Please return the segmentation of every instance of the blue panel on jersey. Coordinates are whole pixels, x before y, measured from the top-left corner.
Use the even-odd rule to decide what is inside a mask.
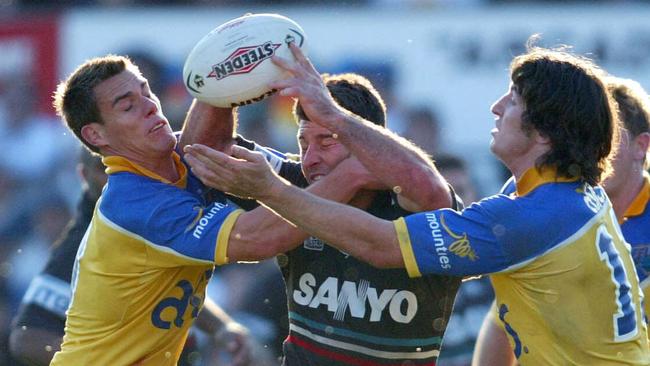
[[[414,254],[421,273],[440,273],[456,275],[471,275],[497,272],[539,256],[568,238],[595,216],[595,211],[590,208],[582,192],[580,183],[550,183],[542,185],[526,196],[513,198],[503,195],[495,195],[472,205],[461,213],[447,209],[415,214],[405,218]],[[596,211],[604,204],[604,193],[601,188],[595,188],[597,199]]]
[[[650,272],[650,209],[646,209],[644,213],[639,216],[629,217],[621,226],[622,232],[625,239],[632,247],[632,254],[636,268],[637,273],[640,281],[644,281]]]
[[[167,184],[140,175],[124,172],[109,175],[109,188],[104,192],[100,207],[101,213],[112,222],[129,232],[142,237],[155,245],[169,248],[182,255],[203,260],[214,261],[216,239],[223,220],[238,207],[230,203],[213,203],[205,208],[200,196]]]

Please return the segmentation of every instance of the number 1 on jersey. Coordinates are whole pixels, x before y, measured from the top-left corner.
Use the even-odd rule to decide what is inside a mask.
[[[631,287],[624,267],[618,252],[615,247],[611,236],[603,224],[598,229],[596,241],[596,245],[601,260],[604,261],[611,271],[611,278],[616,287],[616,298],[617,310],[613,316],[614,333],[614,342],[624,341],[636,335],[638,331],[636,315],[631,294]]]

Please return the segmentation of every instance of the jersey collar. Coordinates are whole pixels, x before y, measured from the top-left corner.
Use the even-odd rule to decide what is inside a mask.
[[[644,212],[650,198],[650,176],[648,173],[644,173],[644,184],[641,190],[631,204],[627,209],[623,217],[626,218],[640,215]]]
[[[120,172],[130,172],[136,174],[145,176],[162,182],[167,184],[171,184],[179,188],[184,189],[187,184],[187,167],[182,163],[179,154],[173,151],[172,156],[173,160],[180,177],[176,182],[172,182],[149,170],[121,156],[108,156],[101,159],[106,168],[106,172],[108,175]]]
[[[543,167],[539,169],[532,167],[528,169],[516,183],[516,192],[517,196],[524,196],[543,184],[553,182],[570,182],[577,181],[577,178],[573,178],[558,176],[556,168],[550,167]]]

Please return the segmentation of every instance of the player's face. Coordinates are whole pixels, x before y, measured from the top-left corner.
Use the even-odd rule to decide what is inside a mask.
[[[522,115],[525,106],[521,97],[511,84],[509,91],[493,104],[491,110],[495,117],[496,126],[491,131],[492,139],[490,143],[490,149],[495,155],[507,165],[509,160],[516,159],[528,153],[534,144],[534,140],[529,133],[522,129]]]
[[[123,156],[135,162],[145,162],[162,158],[168,158],[175,145],[176,141],[168,121],[162,112],[159,99],[150,90],[147,80],[136,70],[128,69],[104,81],[94,88],[97,104],[104,123],[96,127],[102,138],[99,143],[104,155],[118,155]]]
[[[318,180],[330,172],[342,161],[350,156],[350,152],[334,137],[331,131],[315,123],[305,120],[301,120],[299,126],[297,138],[300,148],[300,154],[302,165],[302,171],[307,180],[310,184]]]
[[[607,177],[603,183],[607,192],[611,194],[618,193],[618,189],[623,189],[627,180],[631,179],[635,171],[638,172],[635,162],[634,140],[626,130],[621,129],[620,132],[619,140],[612,163],[613,170],[613,174]]]

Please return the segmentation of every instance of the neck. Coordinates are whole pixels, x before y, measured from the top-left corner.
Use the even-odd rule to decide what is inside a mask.
[[[163,156],[150,157],[147,159],[129,155],[131,154],[123,154],[116,151],[109,150],[102,153],[102,155],[107,156],[115,155],[123,157],[136,164],[158,175],[162,178],[172,183],[177,181],[180,179],[179,172],[177,171],[173,156],[171,151]]]
[[[169,158],[154,162],[153,162],[148,165],[141,164],[141,165],[155,173],[159,175],[170,182],[176,182],[180,177],[175,165],[173,158],[170,156]]]
[[[518,156],[514,158],[510,157],[507,159],[501,159],[502,161],[510,171],[518,182],[525,172],[530,169],[534,167],[538,159],[549,151],[548,145],[544,144],[537,144],[525,153]]]
[[[642,189],[644,184],[643,170],[640,170],[620,181],[620,186],[615,188],[610,186],[605,181],[604,185],[611,202],[614,210],[619,221],[623,219],[625,213],[628,208]]]

